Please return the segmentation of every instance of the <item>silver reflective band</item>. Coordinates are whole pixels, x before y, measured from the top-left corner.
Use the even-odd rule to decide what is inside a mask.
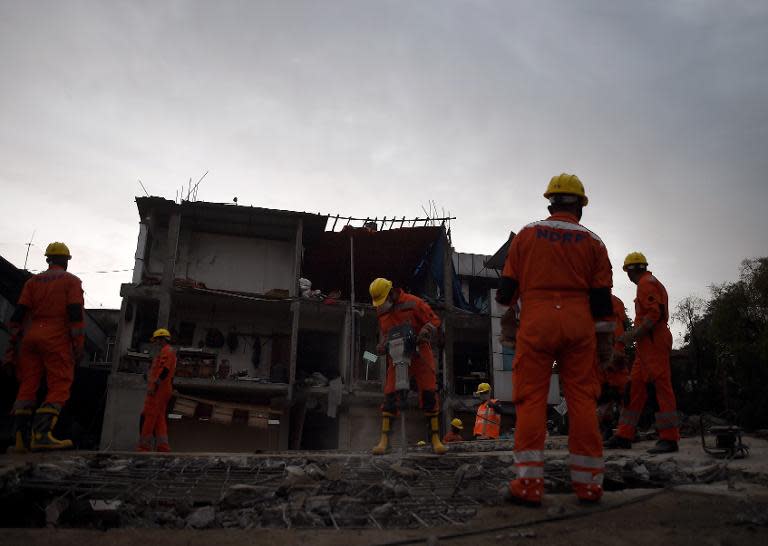
[[[514,453],[515,463],[533,462],[544,462],[543,451],[531,450],[529,451],[522,451]]]
[[[577,471],[571,470],[571,480],[577,483],[597,485],[603,485],[603,474],[602,472],[595,474],[590,472],[582,471]]]
[[[595,324],[595,329],[597,333],[613,333],[615,329],[615,322],[609,321],[597,321]]]
[[[516,469],[518,479],[519,478],[544,478],[544,470],[542,466],[518,466]]]
[[[602,470],[604,466],[604,462],[602,457],[595,457],[573,454],[569,454],[569,464],[574,466],[578,466],[588,468],[598,469]]]
[[[547,227],[566,230],[579,231],[586,233],[599,242],[603,244],[602,240],[597,235],[587,228],[581,225],[580,224],[554,220],[540,220],[527,225],[522,229],[530,228],[534,228],[538,226]]]

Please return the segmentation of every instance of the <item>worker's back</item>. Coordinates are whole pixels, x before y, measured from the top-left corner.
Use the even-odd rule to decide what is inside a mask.
[[[544,293],[579,293],[586,297],[590,288],[612,286],[612,273],[606,250],[600,238],[589,230],[575,221],[575,217],[565,213],[555,213],[547,219],[526,225],[512,241],[503,274],[519,281],[519,292],[524,304],[526,295],[535,296]]]
[[[83,305],[83,294],[80,279],[62,268],[54,265],[46,271],[32,277],[25,283],[18,303],[25,306],[30,310],[26,319],[25,336],[69,334],[70,322],[67,311],[67,305]]]

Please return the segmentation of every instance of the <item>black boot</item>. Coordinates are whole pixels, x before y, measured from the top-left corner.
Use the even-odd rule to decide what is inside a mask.
[[[631,441],[625,438],[615,435],[603,443],[603,447],[606,449],[631,449],[632,445]]]
[[[668,440],[659,440],[654,447],[646,451],[650,454],[658,454],[678,452],[678,443],[674,441]]]
[[[46,403],[36,410],[32,427],[31,449],[34,451],[43,450],[50,450],[69,449],[73,447],[72,440],[58,440],[53,435],[53,431],[56,425],[60,413],[60,409],[57,405]]]
[[[13,435],[14,445],[8,449],[8,453],[20,454],[27,453],[30,448],[30,441],[32,417],[32,409],[14,409]]]

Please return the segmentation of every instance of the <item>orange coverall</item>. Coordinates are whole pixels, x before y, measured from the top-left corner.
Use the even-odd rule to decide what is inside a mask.
[[[665,287],[647,270],[638,281],[635,303],[635,326],[641,325],[646,319],[653,321],[654,325],[650,333],[638,339],[636,345],[636,357],[631,373],[630,401],[628,406],[623,409],[616,435],[629,440],[633,440],[639,419],[647,398],[647,383],[654,383],[659,410],[655,415],[656,426],[660,439],[679,442],[679,418],[676,408],[676,401],[671,382],[670,355],[672,344],[672,336],[668,326],[669,314],[668,297]]]
[[[381,339],[386,340],[389,330],[405,323],[409,323],[417,335],[425,325],[430,324],[437,330],[440,325],[440,320],[428,304],[421,299],[394,287],[398,292],[396,301],[389,310],[378,313],[378,317]],[[418,352],[412,357],[409,373],[415,380],[420,396],[420,406],[425,413],[432,414],[439,412],[439,401],[437,395],[436,366],[430,342],[421,342],[418,347]],[[384,389],[385,400],[381,411],[386,413],[397,414],[397,395],[395,391],[395,370],[390,358],[388,359]]]
[[[80,279],[57,265],[51,265],[48,270],[32,277],[25,283],[17,305],[27,308],[22,324],[18,325],[21,339],[16,374],[20,384],[13,410],[30,409],[36,405],[37,393],[44,374],[48,391],[44,403],[61,409],[69,398],[74,375],[75,355],[82,355],[85,339],[83,311],[83,292]]]
[[[458,442],[464,441],[464,439],[460,434],[456,433],[453,431],[448,431],[450,432],[446,433],[443,439],[443,443],[447,443]]]
[[[167,406],[173,391],[172,383],[176,367],[176,354],[170,345],[165,344],[153,361],[148,376],[148,388],[141,417],[141,426],[139,451],[151,451],[153,436],[156,440],[157,451],[164,452],[170,451],[166,418]]]
[[[521,299],[520,327],[516,339],[516,355],[513,364],[513,401],[516,406],[517,422],[514,446],[518,478],[509,485],[512,494],[527,501],[540,502],[543,491],[544,449],[546,426],[547,399],[553,362],[558,361],[570,418],[569,442],[571,478],[576,494],[581,498],[596,500],[602,495],[603,470],[602,445],[596,414],[596,402],[600,389],[595,367],[596,351],[596,323],[591,310],[590,294],[602,294],[602,315],[610,315],[608,295],[612,286],[612,270],[605,246],[597,235],[579,224],[575,216],[558,211],[547,219],[526,225],[511,241],[502,276],[517,282],[517,289],[510,301]]]

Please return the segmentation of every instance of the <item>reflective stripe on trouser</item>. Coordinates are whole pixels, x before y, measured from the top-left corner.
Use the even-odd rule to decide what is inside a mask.
[[[528,450],[514,453],[516,472],[518,478],[543,478],[544,474],[544,462],[543,451],[537,450]]]
[[[655,415],[655,425],[658,431],[659,430],[679,427],[679,416],[678,412],[674,411],[675,412],[657,412]]]
[[[627,408],[623,408],[619,420],[619,424],[633,427],[636,427],[639,421],[640,417],[640,413]]]
[[[602,486],[604,471],[604,462],[602,457],[595,457],[571,453],[569,457],[569,464],[571,472],[571,479],[574,484],[581,484],[589,486]]]
[[[669,373],[658,375],[653,382],[660,411],[656,415],[657,422],[656,426],[660,439],[672,441],[679,441],[679,418],[676,408],[676,403]],[[622,411],[622,415],[616,435],[629,440],[634,438],[637,424],[648,397],[647,383],[643,379],[644,373],[642,369],[643,363],[637,359],[632,369],[632,375],[629,405]]]
[[[16,400],[13,405],[12,410],[12,414],[17,412],[21,410],[29,410],[33,409],[36,405],[36,400]]]
[[[602,456],[602,440],[596,415],[596,401],[600,388],[595,367],[596,345],[593,320],[586,295],[583,300],[553,295],[550,299],[534,298],[524,299],[523,312],[517,337],[517,351],[513,365],[513,399],[517,413],[517,425],[515,435],[515,455],[518,470],[523,466],[544,466],[542,454],[545,442],[547,401],[553,360],[557,357],[561,370],[561,377],[569,414],[569,448],[572,452],[598,458]]]

